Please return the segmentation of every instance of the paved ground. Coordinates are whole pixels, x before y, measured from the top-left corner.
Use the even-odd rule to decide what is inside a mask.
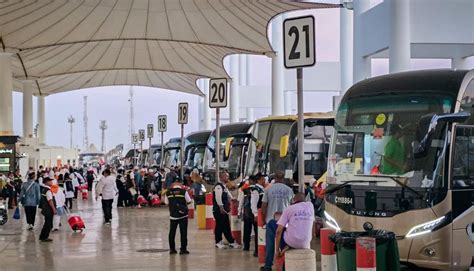
[[[31,233],[25,230],[23,212],[21,222],[11,219],[12,211],[10,215],[10,219],[7,224],[0,227],[0,270],[23,270],[27,271],[38,270],[173,270],[227,270],[258,270],[259,263],[252,253],[234,249],[220,250],[214,248],[212,230],[197,230],[196,220],[190,220],[188,232],[190,256],[168,255],[168,211],[166,207],[137,209],[123,208],[113,210],[112,226],[102,225],[102,211],[99,203],[90,199],[87,201],[78,200],[79,212],[84,219],[87,227],[83,233],[73,233],[64,220],[61,231],[51,234],[52,243],[40,243],[38,239],[42,224],[42,215],[37,216],[37,227]],[[166,249],[161,253],[152,253],[136,252],[143,249]],[[179,238],[176,243],[179,249]]]

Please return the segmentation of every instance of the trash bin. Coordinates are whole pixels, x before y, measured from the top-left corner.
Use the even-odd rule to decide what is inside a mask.
[[[393,232],[389,232],[382,230],[373,230],[375,231],[359,232],[339,232],[330,236],[331,241],[335,243],[336,254],[338,270],[351,271],[356,271],[356,239],[359,237],[372,237],[376,239],[376,255],[377,271],[400,271],[400,264],[398,248],[396,236]]]

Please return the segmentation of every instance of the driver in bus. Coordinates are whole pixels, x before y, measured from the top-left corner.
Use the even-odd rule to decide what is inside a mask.
[[[390,139],[385,146],[383,158],[382,162],[381,173],[387,175],[400,175],[404,173],[405,161],[405,151],[401,143],[400,139],[403,135],[402,130],[399,125],[393,125],[390,130],[391,134],[391,138]]]

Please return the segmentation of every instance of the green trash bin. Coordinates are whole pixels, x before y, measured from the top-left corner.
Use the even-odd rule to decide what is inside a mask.
[[[331,236],[331,240],[335,243],[337,264],[339,271],[356,271],[356,239],[359,237],[372,237],[376,239],[376,253],[377,271],[400,271],[400,264],[398,248],[395,233],[381,230],[374,230],[376,231],[360,232],[339,232]]]

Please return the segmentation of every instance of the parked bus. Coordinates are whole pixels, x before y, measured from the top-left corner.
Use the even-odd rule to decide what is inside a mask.
[[[203,172],[203,177],[206,182],[211,185],[216,182],[215,173],[216,172],[215,149],[216,140],[215,136],[216,130],[213,130],[211,134],[208,139],[205,154]],[[247,133],[252,124],[253,123],[235,123],[233,124],[222,125],[220,128],[220,135],[219,144],[221,144],[220,153],[220,158],[219,165],[221,169],[227,169],[227,164],[224,158],[225,141],[230,135],[238,133]]]
[[[168,169],[176,166],[180,166],[181,162],[180,160],[181,138],[179,137],[174,137],[176,138],[172,138],[165,144],[164,155],[161,166],[164,168],[168,168]]]
[[[227,138],[225,147],[224,156],[224,160],[227,164],[227,171],[229,172],[230,180],[240,182],[245,176],[245,170],[246,160],[248,149],[249,144],[252,139],[252,135],[248,133],[240,133],[238,134],[234,134]]]
[[[448,70],[427,70],[391,74],[365,80],[354,85],[346,92],[337,111],[335,130],[330,150],[326,196],[325,217],[328,226],[344,231],[361,231],[373,229],[381,229],[394,232],[397,236],[400,260],[419,267],[446,270],[467,270],[474,265],[474,116],[470,116],[474,110],[474,71]]]
[[[161,164],[161,148],[162,148],[161,144],[154,144],[148,149],[146,161],[147,159],[147,165],[150,167],[157,166]]]
[[[185,137],[185,170],[191,170],[195,168],[199,169],[200,172],[202,172],[204,160],[204,155],[207,144],[208,139],[211,133],[210,129],[205,131],[200,131],[189,134]]]
[[[278,170],[284,170],[286,179],[293,179],[297,174],[298,163],[297,158],[298,154],[297,149],[298,144],[297,139],[297,116],[295,115],[262,118],[256,121],[251,132],[253,140],[249,143],[245,172],[247,177],[258,173],[271,174]],[[326,172],[327,164],[327,156],[330,138],[332,134],[334,122],[334,117],[332,113],[304,113],[304,130],[305,182],[313,178],[317,180]]]

